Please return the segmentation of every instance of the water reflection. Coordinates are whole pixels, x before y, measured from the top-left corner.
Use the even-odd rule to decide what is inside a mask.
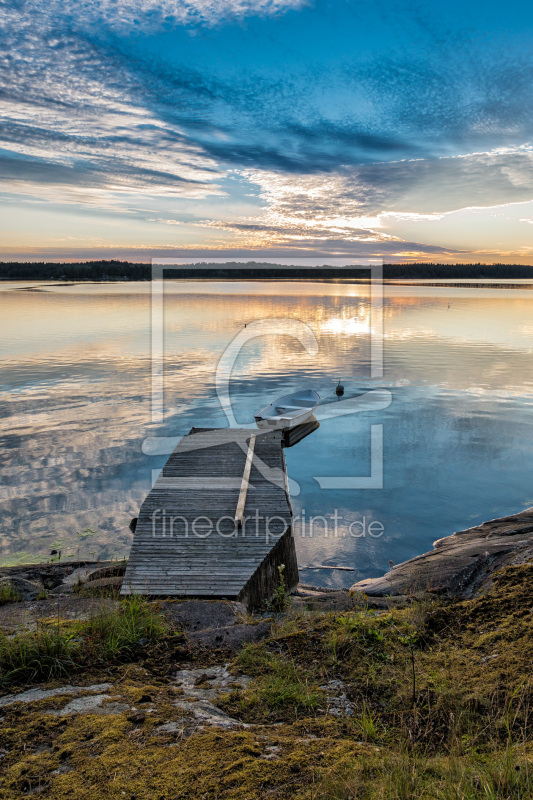
[[[291,429],[287,429],[283,431],[283,447],[286,448],[293,447],[320,427],[320,424],[313,414],[307,421]]]
[[[228,424],[215,393],[215,369],[220,355],[245,324],[258,319],[296,319],[310,325],[317,339],[319,353],[310,356],[298,341],[283,335],[254,339],[242,349],[230,382],[233,408],[238,424],[250,424],[254,413],[272,399],[303,386],[316,389],[325,399],[318,428],[285,451],[289,472],[301,489],[292,502],[298,521],[297,548],[301,564],[353,567],[356,573],[312,569],[301,575],[308,582],[335,585],[349,584],[354,578],[383,573],[389,559],[398,562],[430,548],[433,539],[500,514],[515,512],[533,502],[530,478],[533,466],[533,377],[531,373],[533,296],[527,291],[387,286],[384,299],[385,371],[382,381],[369,378],[371,324],[368,287],[363,285],[292,283],[209,284],[190,282],[169,285],[165,303],[165,424],[151,424],[150,284],[59,286],[33,292],[1,286],[2,351],[0,390],[2,463],[0,467],[0,558],[42,556],[57,542],[74,555],[80,543],[75,532],[89,526],[98,532],[82,544],[84,553],[124,556],[133,537],[127,526],[150,487],[153,473],[165,462],[168,445],[143,452],[143,442],[177,438],[194,426],[215,427]],[[384,490],[320,490],[315,475],[369,475],[371,423],[384,425]],[[392,393],[392,404],[337,418],[326,411],[339,406],[334,389],[340,374],[346,389],[344,401],[374,390]],[[383,525],[382,536],[370,536],[369,527],[374,521]],[[310,531],[301,524],[312,517],[324,517]]]

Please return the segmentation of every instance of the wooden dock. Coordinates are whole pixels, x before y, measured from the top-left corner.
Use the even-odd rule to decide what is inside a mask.
[[[140,510],[122,590],[123,595],[133,593],[154,596],[221,598],[239,599],[252,609],[272,597],[279,583],[279,565],[285,564],[284,579],[289,590],[299,581],[292,527],[292,514],[281,432],[240,429],[194,429],[177,444]]]

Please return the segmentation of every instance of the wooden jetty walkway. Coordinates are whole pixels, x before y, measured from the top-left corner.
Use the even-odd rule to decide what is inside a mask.
[[[239,599],[252,609],[272,597],[279,583],[279,565],[285,565],[284,578],[288,589],[294,588],[299,581],[292,527],[292,515],[281,431],[266,431],[239,429],[193,429],[177,445],[141,507],[122,589],[123,594],[133,593],[154,596],[221,598]]]

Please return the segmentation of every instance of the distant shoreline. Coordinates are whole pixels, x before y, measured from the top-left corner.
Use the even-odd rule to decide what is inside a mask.
[[[393,279],[384,278],[382,282],[383,286],[473,289],[509,289],[529,291],[533,290],[533,278],[520,279],[525,282],[517,283],[510,279],[495,278],[487,279],[458,279],[451,281],[443,279],[439,281],[425,278]],[[345,279],[316,277],[312,278],[290,277],[277,278],[267,277],[212,277],[203,275],[198,277],[169,277],[168,280],[190,283],[232,283],[255,282],[266,283],[313,283],[351,285],[370,285],[370,279]],[[31,291],[35,283],[53,287],[85,285],[95,285],[123,283],[151,283],[150,279],[130,279],[126,278],[100,279],[77,279],[57,281],[46,279],[23,279],[17,280],[0,278],[0,288],[3,283],[29,283],[29,287],[16,287],[23,291]],[[43,291],[36,287],[33,291]]]
[[[249,280],[272,281],[315,281],[369,283],[370,267],[361,266],[327,267],[287,266],[257,262],[240,263],[228,262],[224,264],[165,265],[165,278],[188,280],[209,280],[238,281]],[[0,262],[0,282],[32,281],[61,283],[150,281],[152,276],[151,264],[114,261],[91,261],[66,263],[48,262]],[[464,289],[466,281],[474,281],[471,288],[479,288],[482,281],[492,281],[533,280],[533,266],[497,264],[383,264],[383,281],[396,283],[425,282],[439,281],[435,286],[452,286],[458,282]],[[508,283],[504,288],[511,288]]]

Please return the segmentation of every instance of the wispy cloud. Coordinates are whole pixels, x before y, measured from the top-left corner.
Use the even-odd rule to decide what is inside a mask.
[[[377,251],[408,250],[412,253],[444,252],[447,248],[406,241],[394,232],[394,227],[403,223],[436,223],[460,209],[487,208],[507,203],[518,203],[530,198],[533,188],[533,149],[526,147],[443,159],[403,161],[344,170],[335,174],[298,176],[250,169],[241,176],[257,187],[264,207],[252,216],[235,220],[215,218],[197,220],[195,225],[205,229],[225,231],[231,235],[231,244],[252,248],[263,247],[314,248],[322,250],[328,245],[332,251],[350,252],[364,243],[373,243]],[[152,221],[160,224],[177,225],[183,224],[177,219],[156,217]]]
[[[333,174],[294,176],[271,171],[249,170],[242,173],[250,182],[258,185],[259,193],[267,209],[263,215],[268,224],[277,223],[281,220],[292,220],[309,227],[326,223],[331,226],[346,224],[348,219],[351,225],[365,224],[379,226],[379,215],[387,213],[410,218],[436,218],[448,211],[475,206],[483,207],[528,200],[533,196],[533,146],[498,149],[492,152],[474,153],[446,158],[406,160],[365,165],[354,168],[343,167]]]
[[[0,0],[2,37],[0,45],[0,186],[4,191],[54,201],[142,214],[148,198],[190,199],[187,223],[257,247],[338,247],[381,246],[390,253],[396,245],[416,251],[416,242],[406,242],[389,229],[391,220],[423,224],[459,208],[521,202],[533,198],[533,108],[529,100],[533,63],[526,51],[505,52],[498,58],[466,41],[459,48],[453,34],[430,29],[424,47],[339,61],[308,63],[284,75],[282,70],[218,70],[213,65],[197,66],[138,47],[141,37],[181,26],[200,33],[254,17],[276,17],[314,5],[300,0],[67,0]],[[227,183],[233,177],[242,195],[254,194],[256,213],[231,213]],[[207,217],[194,203],[227,196],[228,208]],[[156,212],[143,215],[153,225],[183,225],[183,216]],[[432,252],[433,245],[420,245],[418,252]]]
[[[306,4],[305,0],[86,0],[82,3],[71,0],[5,0],[2,4],[7,11],[22,10],[29,15],[40,15],[44,12],[52,19],[65,18],[76,28],[89,27],[99,23],[121,31],[142,30],[173,26],[173,24],[192,25],[204,24],[213,25],[229,20],[242,19],[249,16],[272,16],[294,9],[300,8]]]
[[[219,182],[225,170],[175,123],[165,121],[143,101],[145,87],[118,51],[71,30],[64,11],[58,19],[43,14],[43,25],[28,24],[26,4],[13,9],[4,18],[4,33],[0,73],[3,89],[0,95],[2,118],[0,125],[0,145],[3,149],[1,179],[4,190],[50,197],[59,201],[97,203],[99,195],[103,207],[109,206],[114,195],[134,191],[142,194],[184,196],[194,198],[221,193]],[[204,93],[208,94],[201,77],[190,73],[182,81],[183,89],[190,97],[186,105],[189,111]],[[175,98],[179,81],[175,75]]]

